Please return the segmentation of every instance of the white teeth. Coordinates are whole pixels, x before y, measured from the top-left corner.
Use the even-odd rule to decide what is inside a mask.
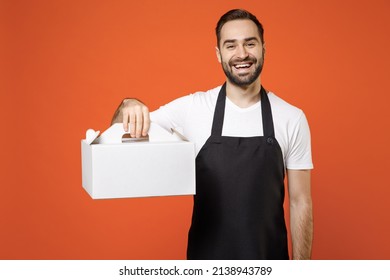
[[[250,67],[250,64],[243,64],[239,65],[235,65],[236,68],[245,68]]]

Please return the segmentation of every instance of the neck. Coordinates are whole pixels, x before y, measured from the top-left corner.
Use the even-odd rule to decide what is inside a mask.
[[[260,100],[260,91],[261,85],[260,78],[250,85],[246,86],[238,86],[233,84],[228,81],[226,83],[226,92],[227,96],[233,103],[242,108],[246,108],[256,103]]]

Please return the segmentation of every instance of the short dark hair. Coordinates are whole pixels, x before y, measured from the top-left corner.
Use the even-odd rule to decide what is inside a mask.
[[[221,38],[220,34],[223,26],[226,23],[233,20],[239,20],[248,19],[254,22],[256,25],[258,29],[259,35],[262,43],[264,43],[264,30],[262,25],[254,15],[247,11],[242,9],[233,9],[222,15],[218,22],[216,27],[217,45],[219,48],[219,43]]]

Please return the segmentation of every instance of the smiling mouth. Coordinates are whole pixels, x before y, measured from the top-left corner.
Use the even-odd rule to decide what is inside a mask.
[[[242,63],[238,64],[233,64],[233,67],[239,70],[240,69],[246,69],[251,67],[253,63]]]

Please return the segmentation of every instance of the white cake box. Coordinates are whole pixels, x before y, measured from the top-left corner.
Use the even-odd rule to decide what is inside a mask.
[[[191,195],[195,194],[195,151],[194,144],[187,141],[176,132],[172,134],[152,122],[149,132],[149,139],[142,141],[133,141],[123,142],[122,137],[126,134],[121,123],[116,123],[98,137],[99,133],[89,129],[85,139],[81,141],[82,157],[82,186],[93,199],[127,198],[136,197]]]

